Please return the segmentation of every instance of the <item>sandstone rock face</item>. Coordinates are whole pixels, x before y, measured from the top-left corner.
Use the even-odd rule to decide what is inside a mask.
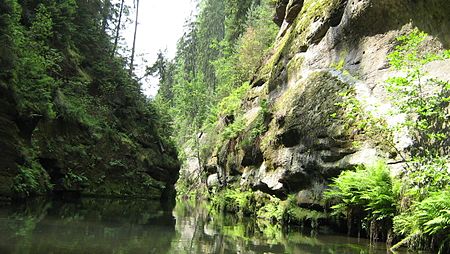
[[[413,27],[417,27],[431,35],[427,43],[429,47],[439,49],[450,47],[450,6],[447,0],[418,1],[376,0],[312,0],[298,1],[279,1],[277,8],[277,24],[282,25],[277,41],[271,56],[262,67],[243,106],[248,113],[259,107],[262,100],[268,100],[270,115],[265,118],[266,132],[254,141],[252,150],[240,145],[247,134],[222,144],[222,152],[216,151],[210,156],[218,158],[207,166],[220,169],[219,176],[226,182],[228,175],[235,175],[238,171],[238,182],[243,186],[282,196],[292,193],[313,188],[314,183],[327,181],[332,177],[337,176],[342,170],[373,161],[381,157],[388,158],[389,151],[370,142],[357,129],[349,128],[337,105],[343,98],[338,94],[351,88],[355,91],[357,99],[368,101],[367,111],[372,103],[389,106],[383,85],[388,77],[396,74],[390,70],[386,55],[394,49],[398,36],[408,33]],[[430,75],[449,80],[450,75],[448,69],[449,61],[434,64]],[[304,204],[315,204],[309,192],[302,192],[300,198]],[[401,150],[410,143],[407,136],[403,136],[404,140],[397,144]],[[390,161],[395,162],[395,156],[391,156]],[[283,22],[279,20],[281,16],[285,16]],[[249,119],[248,127],[253,123]],[[231,146],[235,149],[224,149]]]

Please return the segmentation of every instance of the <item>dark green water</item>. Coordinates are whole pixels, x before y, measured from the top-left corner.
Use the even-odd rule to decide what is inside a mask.
[[[242,221],[235,217],[209,213],[203,204],[190,206],[179,202],[173,210],[163,207],[157,202],[138,200],[120,200],[84,198],[80,200],[70,202],[42,200],[35,200],[22,204],[0,207],[0,254],[13,253],[147,253],[248,253],[337,253],[341,254],[388,253],[382,244],[369,247],[368,241],[340,236],[326,235],[311,236],[310,234],[302,234],[299,229],[292,229],[287,232],[263,222]]]

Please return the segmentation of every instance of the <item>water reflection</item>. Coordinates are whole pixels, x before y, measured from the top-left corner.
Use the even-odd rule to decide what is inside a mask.
[[[76,202],[69,202],[38,200],[34,200],[21,205],[16,205],[0,209],[0,253],[164,253],[169,252],[171,241],[175,236],[175,221],[170,211],[166,212],[162,209],[159,203],[140,200],[83,199]]]
[[[370,254],[387,253],[385,245],[381,244],[370,245],[368,241],[360,239],[329,235],[306,234],[299,228],[284,229],[264,221],[256,221],[248,219],[240,219],[235,216],[219,214],[212,214],[202,205],[196,204],[194,210],[190,206],[179,202],[174,210],[174,215],[176,219],[176,230],[179,235],[176,241],[172,242],[171,253],[218,253],[222,254],[229,253],[291,253],[295,254],[322,253]]]
[[[51,201],[43,199],[32,200],[25,203],[0,208],[0,253],[159,253],[288,253],[375,253],[387,253],[382,244],[369,247],[367,242],[351,238],[331,236],[313,236],[301,233],[299,229],[284,230],[263,221],[242,220],[234,216],[210,213],[204,204],[190,204],[180,201],[173,210],[166,209],[157,202],[140,200],[100,199],[85,198],[75,201]]]

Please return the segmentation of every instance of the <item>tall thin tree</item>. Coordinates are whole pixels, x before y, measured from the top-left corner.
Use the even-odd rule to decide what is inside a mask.
[[[136,11],[135,26],[133,42],[131,57],[130,64],[129,74],[132,75],[134,68],[134,59],[135,53],[136,39],[138,23],[139,5],[139,0],[136,0],[136,6],[135,4]]]
[[[115,52],[116,52],[118,44],[118,40],[120,35],[121,22],[123,13],[124,5],[124,0],[121,1],[121,2],[119,14],[118,21],[116,28],[116,33],[113,48],[112,52],[112,56],[114,56]]]

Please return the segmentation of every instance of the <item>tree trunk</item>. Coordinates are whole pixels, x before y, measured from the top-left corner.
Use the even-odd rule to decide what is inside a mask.
[[[137,0],[136,3],[136,11],[135,26],[133,42],[131,57],[130,63],[130,67],[129,74],[131,75],[133,74],[134,66],[134,59],[135,51],[136,39],[138,23],[139,5],[139,0]]]
[[[114,56],[117,48],[119,36],[120,36],[120,30],[122,17],[123,13],[124,5],[124,0],[121,1],[119,16],[118,19],[118,23],[116,29],[116,34],[114,42],[114,44],[112,52],[112,56]]]

